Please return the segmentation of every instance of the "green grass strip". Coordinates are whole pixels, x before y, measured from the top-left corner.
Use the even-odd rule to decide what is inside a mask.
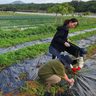
[[[87,49],[88,49],[88,53],[87,56],[88,58],[93,55],[96,54],[96,44],[92,44],[94,45],[90,45]]]
[[[38,40],[44,39],[49,37],[53,37],[54,35],[53,30],[55,29],[51,27],[47,27],[49,28],[45,28],[45,29],[41,31],[44,33],[38,33],[37,31],[37,34],[33,32],[29,32],[32,30],[25,31],[25,33],[21,32],[23,31],[19,32],[17,30],[15,34],[15,32],[12,33],[12,32],[8,34],[9,33],[3,33],[5,32],[1,33],[0,31],[0,42],[1,40],[0,45],[1,48],[13,46],[19,44],[26,42],[28,42]],[[86,37],[86,35],[89,36],[95,35],[96,33],[96,31],[92,31],[94,32],[89,32],[82,34],[84,35],[81,34],[76,36],[70,37],[72,41],[73,40],[79,40],[83,38],[84,37]],[[49,31],[46,30],[49,29]],[[52,33],[51,31],[52,29]],[[45,30],[47,31],[44,31]]]
[[[42,44],[29,47],[24,48],[16,51],[10,52],[0,55],[0,69],[2,69],[12,64],[17,63],[18,63],[22,60],[30,58],[34,58],[40,55],[41,54],[48,52],[48,49],[49,43],[45,44]]]
[[[85,39],[92,36],[96,35],[96,31],[91,31],[93,32],[88,32],[74,36],[68,38],[72,41],[74,41],[84,39]]]
[[[17,63],[25,59],[32,58],[34,58],[43,53],[49,52],[48,51],[49,43],[44,44],[46,43],[42,44],[39,44],[32,46],[20,49],[16,51],[10,52],[3,54],[0,55],[0,68],[2,69],[12,64]],[[83,37],[79,39],[83,39],[91,36],[86,33],[86,35],[82,34],[81,36]],[[73,39],[74,42],[76,39]],[[91,35],[92,37],[92,34]]]

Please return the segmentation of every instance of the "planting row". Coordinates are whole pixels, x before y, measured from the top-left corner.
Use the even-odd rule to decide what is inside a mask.
[[[53,37],[54,33],[53,30],[55,29],[50,26],[48,28],[47,26],[45,27],[42,29],[41,28],[42,32],[40,33],[37,31],[38,32],[34,31],[36,32],[31,32],[32,30],[31,29],[27,30],[22,31],[24,32],[17,30],[12,31],[14,32],[3,32],[5,31],[1,32],[0,33],[0,39],[1,43],[0,41],[0,47],[4,48],[5,47],[14,46],[21,43],[32,41],[38,40],[50,37]],[[88,35],[86,36],[91,36],[96,34],[96,33],[94,30],[93,32],[89,32],[85,33]],[[83,38],[79,36],[78,38],[77,37],[73,37],[75,38],[79,39],[79,38]],[[44,31],[45,30],[47,31]]]
[[[20,49],[16,51],[10,52],[0,55],[0,68],[2,69],[6,67],[7,66],[11,65],[11,64],[19,62],[26,59],[33,58],[34,58],[41,54],[48,52],[49,43],[45,43],[47,44],[39,44],[32,46]],[[81,38],[79,34],[78,36],[75,37],[78,37],[77,39],[74,37],[72,37],[70,38],[74,41],[79,40],[79,39],[79,36],[81,40]],[[81,37],[82,35],[82,39],[87,38],[89,38],[90,35],[82,34]],[[95,44],[94,47],[96,48]]]
[[[64,16],[62,20],[61,19],[60,15],[57,19],[55,16],[43,15],[27,15],[21,14],[23,15],[18,15],[8,16],[4,15],[6,16],[0,16],[0,21],[1,23],[0,24],[1,28],[5,26],[10,27],[10,26],[14,26],[21,27],[19,26],[24,27],[22,26],[26,27],[31,26],[38,27],[38,25],[45,24],[50,24],[54,23],[58,24],[62,24],[62,23],[65,19],[74,18],[76,18],[74,17]],[[83,17],[79,18],[81,17],[75,17],[80,21],[80,24],[81,28],[85,26],[88,28],[87,26],[90,26],[88,25],[93,26],[94,26],[94,23],[96,26],[96,19],[94,18],[87,18]]]

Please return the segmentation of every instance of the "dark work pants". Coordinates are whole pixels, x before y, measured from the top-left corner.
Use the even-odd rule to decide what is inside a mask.
[[[69,42],[70,46],[71,47],[65,47],[65,51],[66,51],[72,55],[76,57],[80,57],[79,56],[81,57],[88,52],[83,48],[80,48],[80,47],[74,44]]]
[[[70,43],[70,47],[66,47],[66,45],[64,49],[65,50],[59,51],[52,46],[49,47],[49,51],[52,55],[52,59],[55,59],[56,55],[58,59],[60,55],[60,53],[65,51],[77,58],[78,57],[80,56],[81,58],[85,53],[86,55],[86,53],[83,48],[81,48],[72,43],[68,42]]]
[[[65,51],[66,51],[70,54],[76,57],[80,56],[81,51],[80,47],[76,46],[76,45],[69,42],[70,43],[70,47],[66,47],[65,45]]]
[[[59,57],[61,52],[60,52],[57,50],[52,46],[50,46],[49,49],[49,53],[53,54],[52,55],[52,59],[55,59],[56,55],[58,59]]]

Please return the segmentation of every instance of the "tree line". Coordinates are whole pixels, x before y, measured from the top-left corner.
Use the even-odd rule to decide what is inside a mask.
[[[10,4],[0,5],[0,11],[15,11],[13,12],[18,11],[33,12],[54,12],[49,10],[51,9],[52,11],[52,7],[55,12],[57,8],[57,10],[61,10],[59,9],[61,8],[63,11],[61,12],[62,16],[64,14],[62,12],[64,11],[66,14],[68,11],[65,11],[70,9],[71,13],[73,9],[75,13],[76,12],[91,12],[96,13],[96,1],[92,0],[92,1],[85,2],[81,1],[80,2],[74,1],[66,3],[68,4],[64,3],[62,3],[56,4],[58,3],[53,4],[55,3],[41,4],[33,4],[35,3],[27,4],[17,4],[13,5],[15,4]]]

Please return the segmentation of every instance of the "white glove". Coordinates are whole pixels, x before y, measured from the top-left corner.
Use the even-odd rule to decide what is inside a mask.
[[[82,68],[83,68],[84,64],[84,62],[83,57],[79,57],[79,61],[78,64],[79,62],[79,67]]]
[[[67,47],[70,47],[70,44],[67,42],[66,42],[63,44]]]
[[[70,80],[69,78],[69,83],[71,87],[73,86],[75,81],[74,80],[72,77]]]

